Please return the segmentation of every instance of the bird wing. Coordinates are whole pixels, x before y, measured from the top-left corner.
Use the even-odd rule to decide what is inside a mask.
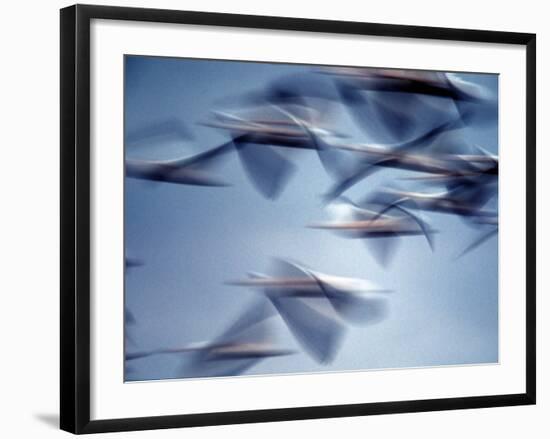
[[[316,299],[308,299],[291,297],[287,297],[274,295],[270,298],[273,304],[298,342],[308,354],[314,358],[317,362],[326,364],[331,362],[337,351],[345,329],[339,318],[329,310],[324,312],[316,309],[313,303]]]
[[[291,162],[269,145],[262,145],[260,146],[245,140],[245,135],[233,140],[237,150],[240,160],[247,175],[261,194],[265,197],[270,199],[274,199],[278,197],[284,188],[288,180],[295,171],[295,167]]]

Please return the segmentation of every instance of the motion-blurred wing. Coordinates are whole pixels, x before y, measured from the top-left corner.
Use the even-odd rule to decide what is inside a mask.
[[[494,236],[498,234],[498,228],[495,228],[479,238],[473,242],[460,253],[457,257],[457,259],[460,258],[474,250],[480,246]]]
[[[405,208],[401,204],[411,200],[407,197],[396,199],[392,193],[382,193],[374,196],[369,196],[362,204],[371,206],[376,205],[384,206],[376,214],[371,217],[373,221],[386,215],[390,210],[396,210],[411,220],[415,222],[424,235],[432,252],[434,249],[433,232],[426,220],[419,215],[414,213],[409,209]]]
[[[484,100],[464,100],[455,102],[458,111],[464,123],[470,125],[481,127],[494,123],[498,118],[498,101],[495,99],[486,99]]]
[[[338,98],[336,92],[330,81],[326,77],[310,74],[312,73],[302,73],[298,74],[288,75],[280,78],[272,82],[264,91],[260,96],[266,102],[274,104],[304,104],[306,99],[319,99],[329,101],[334,101]]]
[[[309,270],[305,267],[293,262],[278,258],[273,258],[271,264],[270,271],[274,277],[287,279],[290,278],[310,278],[312,277]]]
[[[218,162],[221,157],[233,150],[234,146],[232,142],[228,142],[222,145],[192,156],[168,161],[154,161],[130,159],[126,159],[126,176],[132,178],[136,178],[155,181],[178,182],[189,184],[215,186],[223,186],[228,185],[206,171],[209,166]],[[195,169],[195,177],[193,180],[193,169]]]
[[[296,339],[303,349],[319,363],[330,363],[334,357],[339,347],[345,328],[336,315],[328,308],[326,312],[322,312],[314,307],[313,301],[322,302],[316,299],[306,299],[287,297],[281,297],[274,295],[270,297],[274,305]]]
[[[452,199],[470,206],[473,208],[482,208],[496,193],[497,188],[496,185],[488,184],[482,184],[474,179],[472,180],[466,180],[455,186],[449,193],[449,195]]]
[[[397,159],[390,154],[394,151],[397,152],[412,151],[421,148],[423,148],[440,135],[448,130],[454,130],[458,123],[456,120],[445,122],[408,141],[393,145],[388,151],[388,157],[371,162],[367,160],[357,160],[357,166],[354,167],[354,171],[344,176],[346,169],[351,169],[351,167],[335,166],[330,163],[330,157],[323,149],[324,158],[320,153],[320,159],[326,163],[325,167],[330,170],[335,175],[341,174],[338,181],[325,193],[324,198],[327,202],[336,198],[355,185],[367,177],[379,170],[381,166],[387,165]],[[336,154],[332,152],[332,157]]]
[[[364,240],[365,245],[372,254],[375,259],[381,266],[386,267],[391,263],[396,252],[400,241],[399,235],[394,233],[387,233],[382,237],[371,237]]]
[[[267,340],[269,334],[267,330],[266,320],[275,315],[275,309],[265,300],[262,298],[252,302],[243,312],[214,342],[214,344],[221,342],[258,342]]]
[[[454,130],[449,130],[440,133],[436,136],[431,144],[425,149],[431,154],[446,154],[450,155],[465,154],[472,154],[472,147],[471,143],[467,141],[466,134],[464,129],[458,129]],[[454,171],[451,167],[448,171]]]
[[[265,197],[273,200],[279,196],[295,169],[294,165],[271,147],[267,145],[259,145],[243,142],[236,139],[235,142],[241,162],[248,176],[260,193]]]
[[[262,360],[269,357],[269,353],[263,356],[253,352],[237,351],[228,355],[216,353],[218,347],[261,343],[268,341],[270,336],[267,320],[275,314],[275,309],[264,299],[256,300],[219,336],[210,344],[210,348],[201,349],[196,351],[184,362],[183,373],[187,376],[200,377],[229,376],[240,375]]]
[[[316,136],[312,136],[315,147],[322,165],[329,175],[333,178],[340,181],[357,174],[362,169],[365,167],[365,161],[359,158],[357,154],[353,152],[344,150],[331,145],[320,136]]]
[[[433,231],[426,220],[418,214],[413,213],[412,211],[403,207],[398,204],[393,204],[390,210],[393,209],[398,211],[405,215],[405,217],[414,222],[419,228],[422,232],[429,246],[432,251],[434,250],[434,243],[432,235]]]
[[[452,132],[464,126],[462,122],[459,118],[451,118],[450,120],[446,120],[436,125],[415,137],[407,141],[402,142],[394,146],[393,150],[401,152],[406,151],[412,151],[420,149],[429,148],[430,143],[439,138],[438,137],[447,132]]]
[[[383,159],[372,163],[365,163],[363,160],[362,166],[355,172],[345,177],[333,184],[325,194],[322,195],[325,202],[329,202],[340,196],[349,189],[367,177],[380,170],[379,166],[391,160],[392,159]]]
[[[233,141],[229,141],[219,146],[210,149],[204,152],[185,158],[168,162],[176,169],[182,167],[200,167],[204,168],[212,166],[218,163],[222,158],[227,156],[227,154],[234,151],[234,145]]]
[[[331,284],[330,282],[322,281],[322,287],[326,295],[334,308],[339,315],[348,322],[358,324],[372,324],[377,323],[384,319],[388,313],[388,306],[387,299],[380,297],[363,297],[360,293],[343,290]]]
[[[392,108],[381,99],[376,98],[373,93],[369,93],[367,97],[361,90],[354,86],[341,81],[337,86],[343,103],[347,107],[357,124],[366,134],[380,142],[393,142],[403,139],[412,128],[411,119],[399,111],[398,107]]]
[[[370,297],[364,297],[365,291],[357,291],[344,288],[333,281],[329,278],[325,278],[320,274],[312,272],[312,274],[335,311],[344,319],[349,322],[356,323],[374,323],[379,321],[387,315],[387,303],[386,298],[373,296],[372,293],[376,293],[381,294],[381,290],[377,290],[375,285],[373,285]]]

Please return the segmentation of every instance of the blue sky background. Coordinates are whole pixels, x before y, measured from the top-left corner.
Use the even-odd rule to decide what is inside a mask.
[[[129,351],[181,346],[192,342],[209,340],[221,333],[260,291],[223,285],[227,280],[240,279],[249,271],[267,272],[271,256],[296,260],[327,274],[368,279],[395,292],[389,298],[389,317],[376,325],[351,327],[335,360],[330,365],[319,365],[304,353],[264,360],[249,370],[245,374],[271,374],[453,365],[498,362],[498,240],[493,238],[464,258],[454,258],[481,233],[454,216],[429,214],[430,224],[440,232],[435,237],[435,253],[431,252],[423,237],[404,238],[391,265],[385,268],[378,265],[361,241],[344,239],[328,232],[303,227],[328,217],[319,197],[332,183],[313,151],[286,151],[298,170],[276,202],[263,198],[248,180],[237,158],[233,157],[221,164],[217,171],[233,186],[215,188],[158,183],[132,179],[125,180],[125,255],[145,261],[145,265],[126,271],[125,303],[136,319],[136,324],[125,328],[135,343],[126,345]],[[191,129],[195,139],[184,141],[173,138],[126,142],[125,149],[126,158],[169,159],[190,155],[216,146],[229,139],[224,132],[199,124],[210,118],[210,111],[236,96],[258,89],[285,75],[299,73],[320,76],[312,66],[127,56],[125,60],[125,129],[127,134],[156,121],[179,118]],[[134,361],[126,379],[133,380],[179,378],[183,359],[175,355],[162,355]],[[399,179],[409,173],[385,169],[350,190],[347,195],[356,200],[377,188],[395,184],[406,187]],[[498,127],[493,124],[487,127],[472,127],[464,133],[465,138],[496,154],[498,150]],[[485,86],[496,96],[498,92],[498,76],[486,74],[459,74],[461,78]],[[347,114],[342,111],[336,126],[357,141],[373,141],[356,128]],[[286,347],[299,348],[281,320],[276,323],[279,343]]]

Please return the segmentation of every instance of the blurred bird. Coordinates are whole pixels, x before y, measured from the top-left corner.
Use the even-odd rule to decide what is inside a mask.
[[[406,209],[399,207],[393,208],[399,213],[390,215],[388,211],[380,216],[376,211],[356,205],[346,198],[342,198],[326,206],[334,218],[330,221],[310,224],[308,227],[312,228],[329,230],[347,238],[356,239],[363,239],[368,249],[372,251],[376,259],[381,265],[386,266],[390,261],[401,238],[407,236],[424,236],[429,246],[433,251],[433,242],[432,235],[435,231],[430,228],[425,220]]]
[[[493,184],[477,184],[471,181],[467,181],[456,185],[449,189],[438,192],[420,192],[385,189],[367,198],[370,202],[385,206],[384,208],[380,210],[375,218],[398,206],[404,208],[428,211],[439,213],[458,215],[458,216],[478,220],[479,218],[488,217],[493,218],[497,215],[495,211],[484,209],[484,206],[495,194],[496,189]]]
[[[446,97],[459,101],[476,101],[489,99],[490,95],[486,89],[471,82],[465,81],[454,74],[434,71],[401,69],[393,69],[362,67],[325,67],[320,72],[340,77],[353,79],[362,89],[389,92],[399,92]]]
[[[295,172],[295,167],[289,159],[277,149],[282,148],[288,148],[296,150],[310,150],[318,148],[313,136],[341,136],[339,134],[320,127],[317,119],[319,115],[311,108],[300,106],[294,106],[290,108],[270,104],[265,107],[253,108],[254,116],[233,112],[213,112],[214,118],[203,124],[212,127],[228,131],[237,151],[242,164],[248,176],[262,195],[270,199],[275,199],[280,195],[290,177]]]
[[[484,87],[462,79],[455,74],[442,72],[396,69],[328,67],[320,71],[336,78],[337,87],[344,102],[361,127],[367,132],[378,128],[384,130],[384,134],[394,140],[402,140],[418,121],[416,116],[420,116],[429,121],[437,120],[446,114],[452,118],[452,113],[448,106],[441,112],[442,99],[446,99],[453,104],[461,120],[465,123],[475,122],[480,123],[496,119],[498,110],[497,102]],[[425,116],[429,111],[429,117]]]
[[[316,272],[295,263],[275,258],[272,269],[273,275],[251,273],[247,279],[227,283],[233,285],[260,288],[275,307],[296,339],[315,360],[321,363],[328,363],[333,360],[342,339],[346,322],[359,323],[374,323],[380,321],[387,313],[386,295],[387,291],[366,280],[332,276]]]
[[[305,72],[284,75],[272,81],[260,89],[246,93],[238,97],[233,97],[229,100],[233,106],[248,107],[260,107],[272,105],[286,107],[293,106],[305,108],[314,109],[320,114],[326,117],[334,107],[335,102],[339,101],[339,95],[331,79],[315,74],[313,70]]]
[[[324,196],[325,200],[329,201],[339,196],[362,180],[383,168],[391,168],[433,175],[436,177],[424,176],[418,178],[428,181],[434,181],[443,180],[443,176],[452,177],[455,183],[460,176],[498,175],[498,158],[477,146],[480,154],[463,154],[451,152],[455,143],[444,144],[437,147],[438,152],[418,152],[419,147],[428,145],[440,135],[448,130],[456,121],[436,127],[422,136],[398,145],[387,145],[336,143],[328,144],[319,139],[319,149],[321,158],[326,168],[340,177]],[[327,151],[333,154],[338,150],[351,152],[359,156],[354,169],[338,169],[338,162],[328,157],[323,160],[323,154]]]
[[[455,259],[458,259],[473,251],[479,247],[487,241],[498,234],[498,215],[492,216],[482,216],[478,218],[474,218],[474,222],[482,226],[486,226],[490,229],[485,232],[480,234],[477,239],[476,239],[465,248],[461,252]]]
[[[225,182],[212,172],[210,168],[217,164],[221,158],[229,152],[233,150],[233,144],[230,142],[192,156],[174,160],[154,161],[146,160],[126,159],[126,177],[161,182],[200,186],[228,186],[228,183]]]
[[[273,357],[291,355],[294,351],[277,347],[271,340],[270,319],[275,315],[275,311],[270,304],[263,300],[257,300],[247,309],[220,335],[211,341],[193,343],[177,348],[162,348],[154,350],[130,353],[126,355],[126,360],[129,361],[161,354],[186,354],[182,359],[182,366],[178,375],[182,377],[204,377],[240,375],[261,361]]]

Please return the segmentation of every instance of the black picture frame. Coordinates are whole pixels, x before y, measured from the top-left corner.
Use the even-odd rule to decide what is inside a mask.
[[[76,434],[152,429],[340,417],[536,404],[536,293],[536,204],[535,171],[536,115],[536,34],[322,20],[119,7],[75,5],[61,10],[60,28],[61,148],[61,241],[60,304],[61,308],[60,391],[60,428]],[[124,419],[90,420],[90,145],[90,23],[91,19],[124,20],[248,28],[427,39],[521,45],[526,47],[526,146],[527,150],[526,269],[526,392],[516,394],[325,406],[143,417]]]

